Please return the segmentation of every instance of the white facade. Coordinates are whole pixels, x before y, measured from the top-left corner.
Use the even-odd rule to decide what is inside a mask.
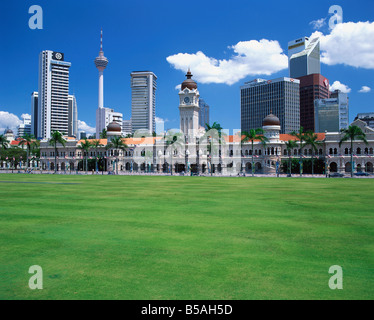
[[[123,114],[118,112],[115,112],[114,109],[106,108],[98,108],[96,112],[96,119],[97,123],[96,124],[96,128],[100,128],[102,130],[98,132],[96,132],[96,138],[99,139],[100,137],[100,133],[101,133],[103,129],[106,129],[108,125],[112,122],[116,122],[117,123],[122,127],[123,123]]]
[[[23,115],[23,123],[18,126],[17,129],[17,135],[18,137],[22,137],[26,135],[31,135],[31,116],[29,115]]]
[[[184,90],[179,92],[180,104],[179,103],[180,117],[180,130],[187,136],[193,137],[197,135],[200,127],[199,118],[199,109],[200,111],[199,102],[199,91],[196,89],[192,89],[185,88]]]
[[[69,118],[68,116],[69,121],[68,134],[70,137],[75,136],[73,137],[77,137],[78,133],[78,113],[76,97],[74,95],[70,95],[68,96],[69,108]]]
[[[156,94],[157,86],[157,76],[153,72],[147,71],[136,71],[131,73],[132,105],[131,103],[132,113],[132,131],[133,133],[138,130],[146,130],[152,133],[156,131],[155,124]]]
[[[39,56],[39,69],[38,112],[38,116],[37,120],[38,124],[37,138],[50,139],[52,131],[59,131],[64,134],[68,134],[68,103],[69,81],[69,69],[71,66],[71,62],[65,62],[63,53],[46,50],[41,52]]]
[[[132,132],[132,121],[131,119],[129,120],[123,120],[122,123],[122,130],[123,136],[129,135],[130,134],[131,136]]]

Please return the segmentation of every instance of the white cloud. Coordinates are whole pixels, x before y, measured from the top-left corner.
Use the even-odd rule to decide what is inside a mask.
[[[91,135],[95,133],[96,133],[96,128],[89,126],[86,122],[79,120],[78,121],[78,130],[80,131],[84,131],[88,134],[86,135]]]
[[[361,90],[358,91],[361,93],[369,93],[371,90],[371,88],[367,86],[363,86],[361,89]]]
[[[322,28],[325,24],[326,18],[322,18],[320,19],[309,22],[311,23],[308,24],[312,25],[312,26],[314,30],[318,30]]]
[[[179,84],[175,86],[175,90],[176,90],[180,91],[181,87],[181,84]]]
[[[19,117],[14,114],[8,112],[2,111],[0,111],[0,134],[3,134],[6,129],[8,128],[14,131],[15,134],[16,132],[18,124],[19,126],[22,122],[23,123],[19,118]]]
[[[321,32],[317,31],[312,34],[311,38],[320,37],[321,43],[321,61],[328,65],[333,65],[342,64],[359,68],[374,69],[374,40],[374,22],[368,22],[350,22],[338,24],[328,35],[323,35]]]
[[[29,114],[22,114],[21,117],[21,119],[31,119],[31,115]]]
[[[236,45],[228,47],[236,53],[229,59],[218,60],[214,58],[206,56],[203,52],[199,51],[195,54],[183,53],[179,53],[166,58],[169,63],[176,69],[186,72],[189,67],[194,75],[196,80],[202,83],[223,83],[231,85],[239,81],[248,76],[269,75],[288,68],[288,58],[284,53],[278,41],[274,41],[263,39],[259,41],[255,40],[238,42]]]
[[[346,85],[342,84],[340,81],[336,81],[331,85],[330,86],[330,91],[332,92],[336,90],[339,90],[344,93],[349,93],[351,92],[351,88],[350,88]]]

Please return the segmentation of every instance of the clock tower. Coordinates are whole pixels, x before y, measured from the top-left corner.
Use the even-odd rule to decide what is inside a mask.
[[[192,137],[198,135],[199,125],[199,93],[196,82],[192,78],[192,74],[189,69],[186,75],[187,79],[181,84],[181,89],[179,93],[180,102],[179,106],[180,114],[180,130],[185,134],[183,135]]]

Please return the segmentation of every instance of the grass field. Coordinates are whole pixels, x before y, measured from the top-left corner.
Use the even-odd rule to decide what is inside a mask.
[[[0,174],[1,257],[0,299],[372,299],[374,295],[374,179],[294,179],[110,176],[70,176],[10,175]],[[344,289],[334,291],[328,288],[329,268],[333,265],[342,265],[344,273]],[[40,265],[43,269],[44,289],[32,291],[28,286],[30,275],[27,270],[33,265]]]

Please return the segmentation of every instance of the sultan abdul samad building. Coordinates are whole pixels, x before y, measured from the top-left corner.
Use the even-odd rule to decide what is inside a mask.
[[[143,137],[135,134],[134,138],[123,139],[128,147],[125,151],[107,148],[112,138],[121,135],[121,126],[113,121],[107,127],[107,139],[100,139],[101,146],[96,149],[91,149],[87,155],[89,159],[98,159],[100,170],[115,171],[118,162],[118,172],[170,172],[171,166],[174,172],[190,172],[209,173],[211,168],[215,175],[234,175],[240,172],[252,172],[252,148],[250,142],[241,144],[241,135],[223,135],[221,143],[217,134],[205,134],[205,129],[199,126],[199,90],[189,70],[179,92],[180,129],[181,134],[172,137],[168,134],[164,137]],[[263,129],[269,141],[265,146],[258,141],[254,141],[254,164],[256,173],[276,173],[277,164],[290,159],[284,142],[296,139],[288,134],[280,134],[281,128],[279,119],[276,115],[270,114],[263,121]],[[318,139],[321,143],[316,154],[306,146],[301,157],[305,159],[313,157],[327,163],[331,172],[351,172],[350,158],[351,153],[349,141],[339,147],[341,133],[317,133]],[[41,141],[41,165],[43,170],[54,170],[55,166],[61,171],[69,171],[82,170],[85,154],[78,148],[82,141],[66,136],[66,147],[58,146],[58,158],[55,164],[54,148],[45,140]],[[354,143],[353,152],[356,171],[364,171],[373,172],[374,154],[374,130],[368,127],[366,123],[357,119],[353,124],[360,127],[366,134],[369,145],[358,141]],[[290,156],[296,159],[300,157],[298,149],[293,149]],[[94,168],[91,160],[90,170]]]

